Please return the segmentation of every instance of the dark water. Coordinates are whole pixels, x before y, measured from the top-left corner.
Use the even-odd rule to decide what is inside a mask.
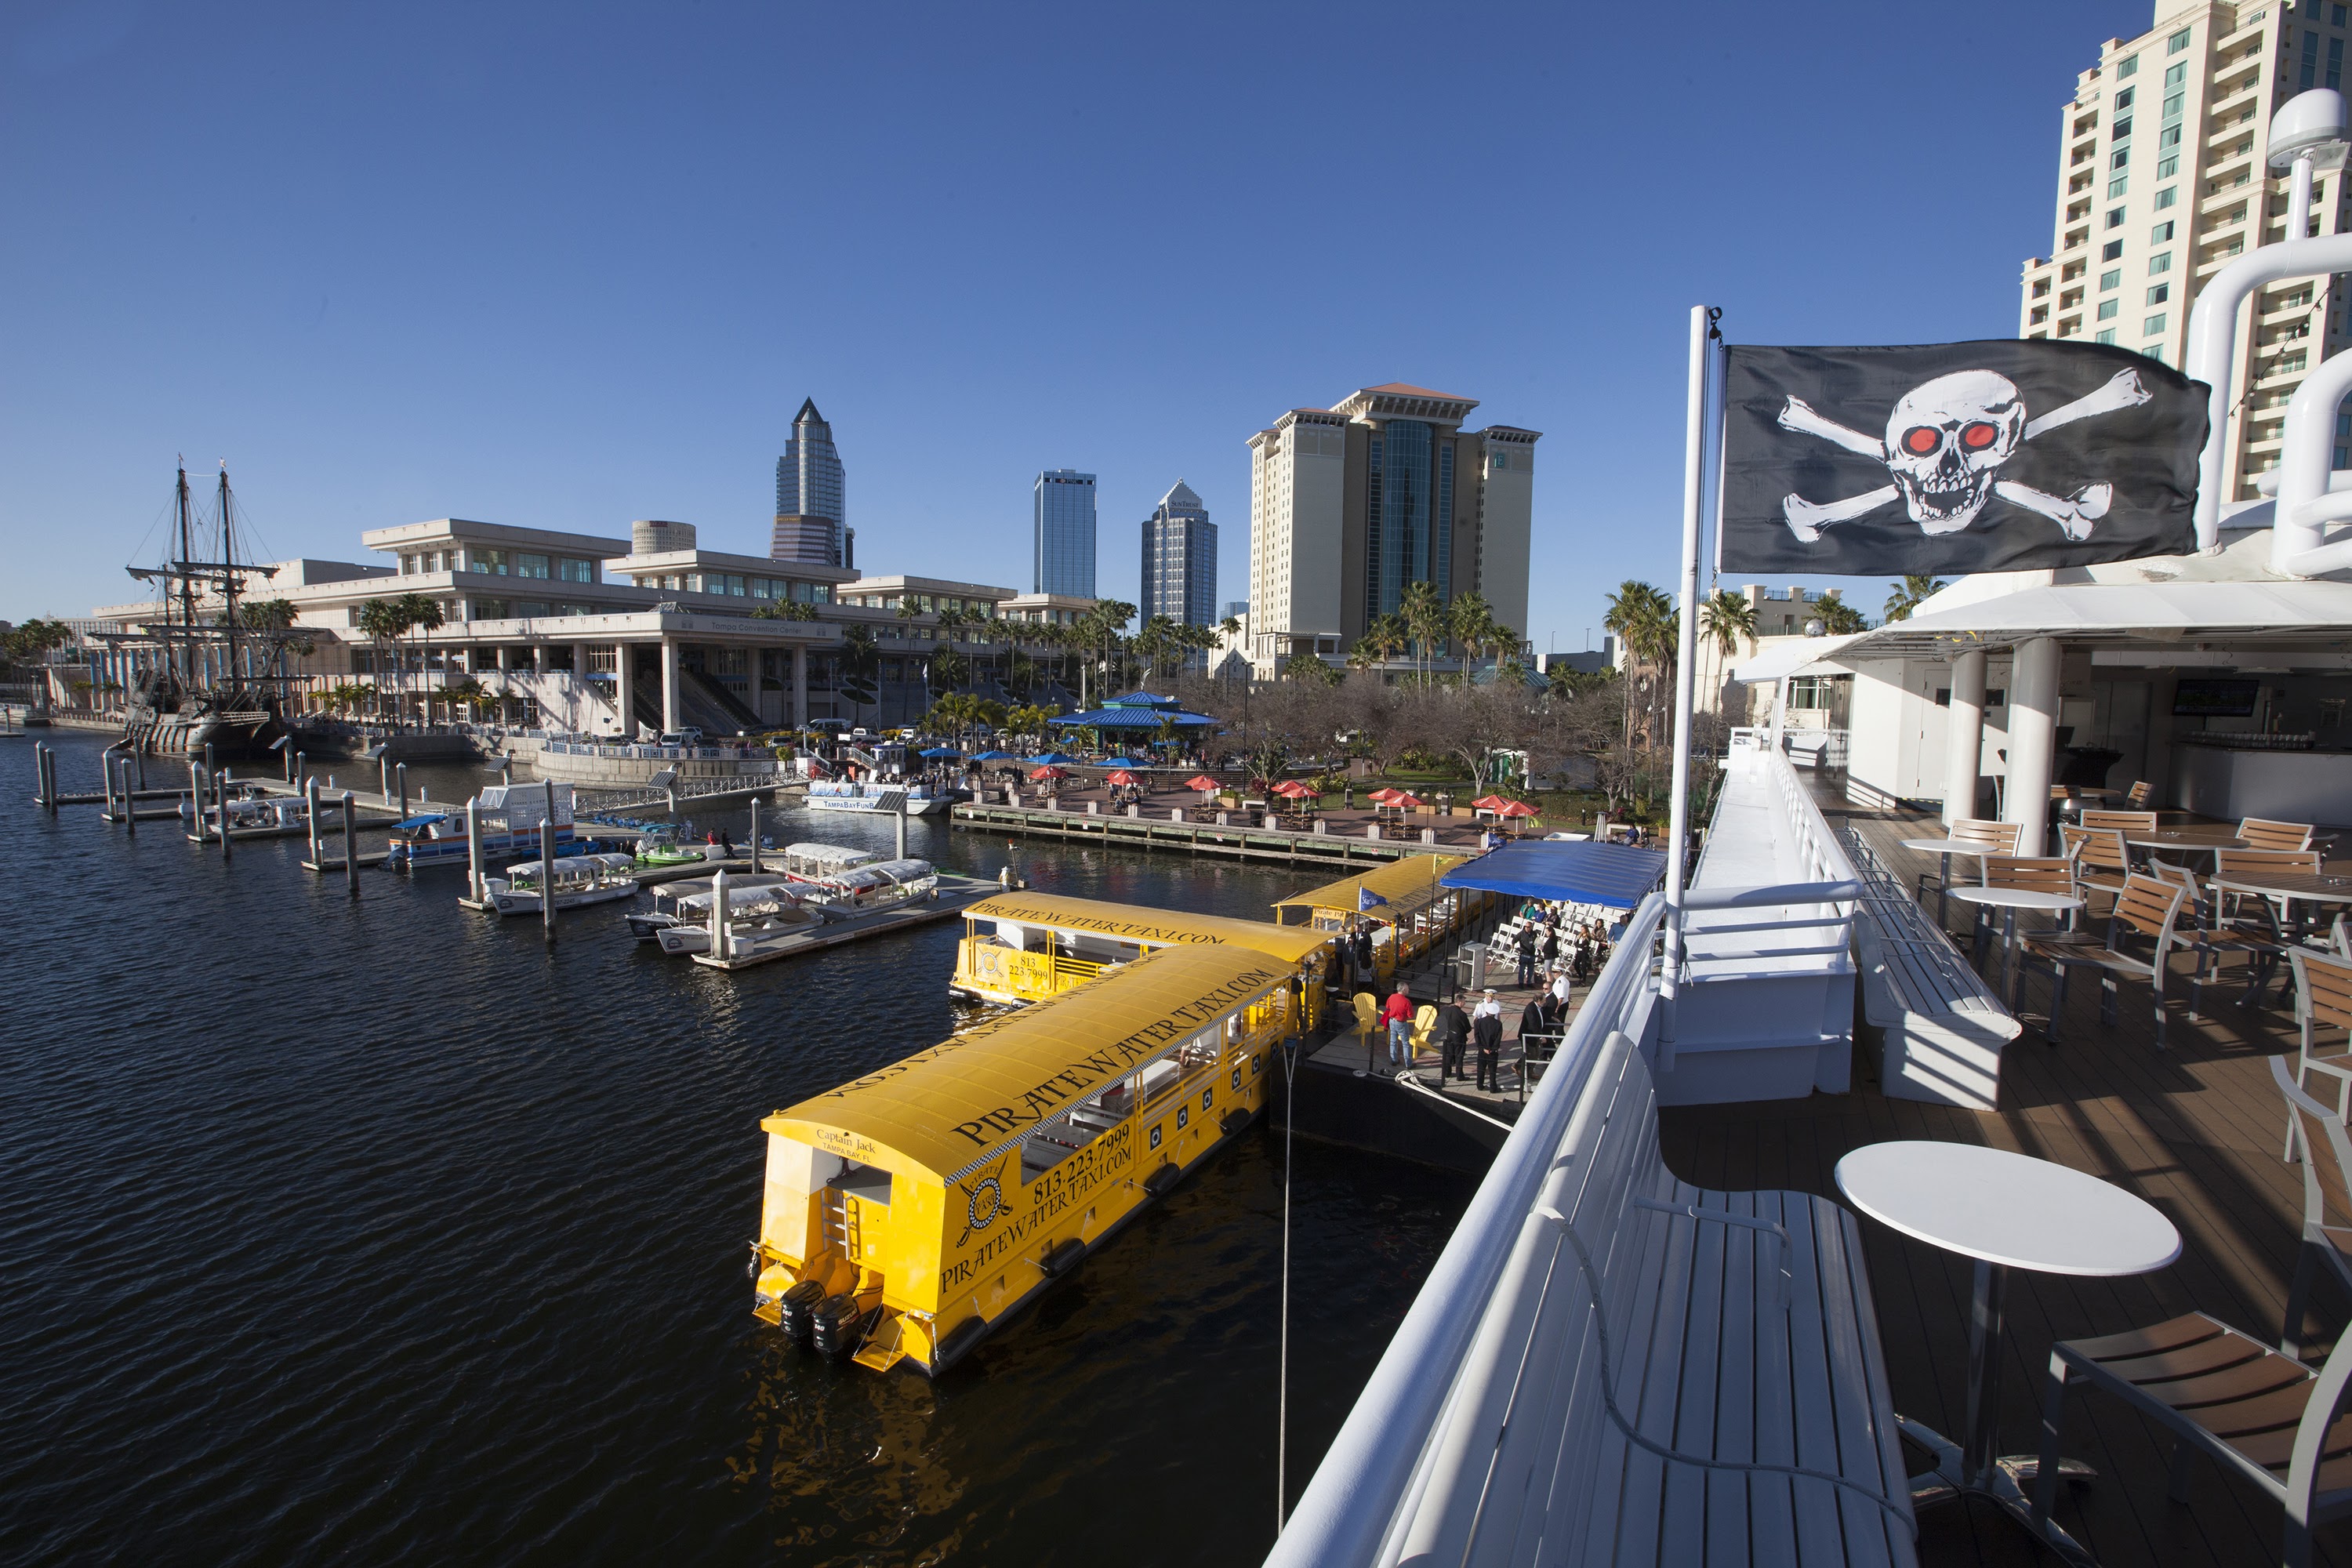
[[[12,873],[0,949],[0,1562],[19,1563],[1250,1563],[1273,1537],[1281,1149],[1276,1133],[1251,1132],[939,1384],[816,1363],[751,1319],[744,1261],[761,1199],[761,1115],[944,1037],[955,922],[727,976],[635,948],[614,907],[568,914],[551,948],[532,921],[488,922],[455,908],[460,873],[364,874],[362,899],[299,869],[300,840],[239,845],[229,867],[158,822],[128,839],[84,806],[49,819],[31,807],[31,742],[0,742],[0,856]],[[1463,1180],[1303,1142],[1297,1148],[1290,1482],[1295,1495],[1368,1373],[1470,1191]],[[991,877],[1010,852],[1042,889],[1245,915],[1311,878],[1201,860],[1044,848],[916,824],[911,852]],[[789,811],[774,819],[780,836],[887,844],[887,826]],[[56,731],[63,787],[96,789],[98,739]],[[436,799],[462,799],[480,773],[412,769]]]

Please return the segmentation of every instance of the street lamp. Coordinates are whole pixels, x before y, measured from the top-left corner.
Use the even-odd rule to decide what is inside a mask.
[[[2291,186],[2285,238],[2291,242],[2306,237],[2314,172],[2337,169],[2344,166],[2352,129],[2347,129],[2346,99],[2336,90],[2315,88],[2291,98],[2272,119],[2265,156],[2270,169],[2290,173]]]

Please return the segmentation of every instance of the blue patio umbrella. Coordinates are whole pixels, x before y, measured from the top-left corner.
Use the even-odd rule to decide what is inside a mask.
[[[979,762],[1018,760],[1013,753],[998,750],[989,750],[973,755],[971,760]]]
[[[1083,759],[1057,751],[1049,751],[1026,760],[1033,765],[1083,765]]]
[[[922,750],[919,754],[926,759],[958,758],[963,755],[957,748],[940,746]]]
[[[1147,765],[1126,756],[1119,756],[1106,760],[1101,765],[1107,768],[1131,768]]]

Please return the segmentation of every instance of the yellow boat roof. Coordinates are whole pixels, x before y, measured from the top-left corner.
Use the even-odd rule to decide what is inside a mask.
[[[1060,930],[1085,931],[1155,946],[1226,943],[1251,949],[1296,963],[1333,941],[1333,933],[1258,921],[1153,909],[1104,901],[1019,891],[990,898],[965,910],[966,919],[996,919]]]
[[[1285,982],[1296,967],[1253,950],[1220,944],[1162,948],[1073,989],[996,1019],[911,1057],[762,1120],[761,1128],[897,1173],[950,1183],[997,1155],[1070,1102],[1097,1091]]]
[[[1366,889],[1387,901],[1362,911],[1374,919],[1392,920],[1423,907],[1447,891],[1439,882],[1445,873],[1470,858],[1455,856],[1412,856],[1376,867],[1360,875],[1336,881],[1276,902],[1274,909],[1303,907],[1356,912],[1360,905],[1360,892]]]

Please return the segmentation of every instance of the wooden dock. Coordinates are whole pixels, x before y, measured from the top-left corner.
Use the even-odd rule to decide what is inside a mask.
[[[707,952],[691,955],[696,965],[732,972],[885,933],[959,917],[972,904],[1001,890],[995,882],[942,875],[940,897],[935,901],[900,907],[879,915],[821,927],[813,932],[788,937],[772,947],[723,958]]]
[[[1141,816],[1040,809],[965,802],[951,808],[953,825],[981,830],[1148,850],[1171,850],[1296,865],[1360,866],[1391,862],[1410,856],[1473,854],[1475,847],[1400,838],[1374,839],[1347,835],[1176,821]]]

